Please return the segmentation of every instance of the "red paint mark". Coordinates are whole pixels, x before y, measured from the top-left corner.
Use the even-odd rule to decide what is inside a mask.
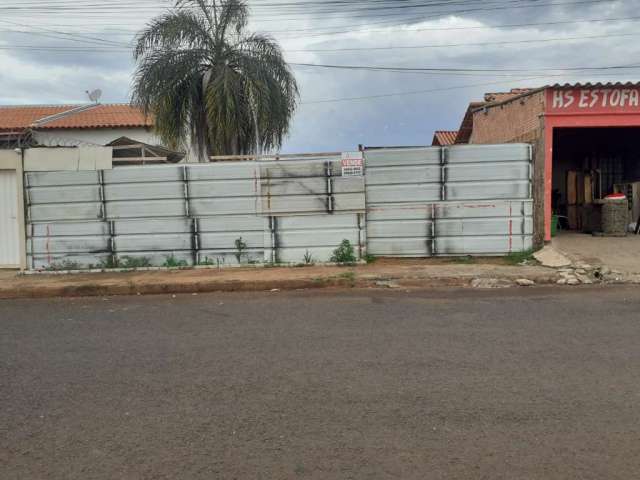
[[[513,245],[513,230],[512,209],[512,205],[513,204],[509,203],[509,253],[513,252],[512,251]]]
[[[49,264],[51,263],[50,244],[50,225],[46,225],[47,238],[45,243],[45,247],[47,255],[47,263]]]

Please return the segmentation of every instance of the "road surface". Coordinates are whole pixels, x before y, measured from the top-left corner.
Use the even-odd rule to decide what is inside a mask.
[[[519,479],[640,479],[640,289],[627,287],[573,289],[514,289],[495,291],[318,291],[14,301],[0,301],[0,477],[4,479]]]

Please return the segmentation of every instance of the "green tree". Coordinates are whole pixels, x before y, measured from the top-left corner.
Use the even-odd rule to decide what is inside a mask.
[[[137,63],[132,94],[132,103],[141,107],[147,113],[155,116],[156,129],[161,139],[169,146],[175,148],[191,145],[201,158],[211,155],[225,155],[252,154],[279,148],[288,132],[298,99],[298,88],[294,75],[285,61],[279,44],[267,35],[246,33],[249,10],[245,0],[178,0],[172,10],[154,19],[137,37],[134,55]]]

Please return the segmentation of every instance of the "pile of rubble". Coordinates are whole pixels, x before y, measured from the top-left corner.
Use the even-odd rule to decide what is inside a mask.
[[[590,265],[581,263],[572,266],[559,268],[558,272],[561,278],[556,283],[560,285],[578,285],[582,284],[589,285],[601,279],[599,275],[602,269],[597,269]]]

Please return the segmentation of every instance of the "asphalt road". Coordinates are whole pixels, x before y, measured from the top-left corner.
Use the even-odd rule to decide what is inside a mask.
[[[640,479],[640,291],[636,288],[605,288],[411,292],[374,290],[342,292],[335,291],[49,300],[0,301],[0,475],[1,479],[458,479]]]

